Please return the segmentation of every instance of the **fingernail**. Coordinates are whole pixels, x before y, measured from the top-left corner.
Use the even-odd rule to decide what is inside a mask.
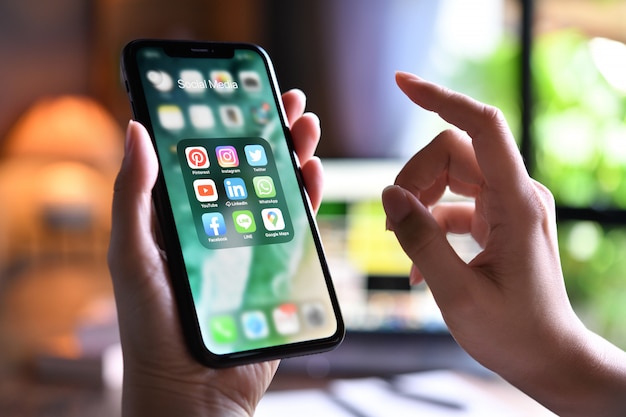
[[[422,81],[423,79],[415,74],[403,71],[396,71],[396,77],[399,77],[404,79],[408,81]]]
[[[410,285],[417,285],[423,282],[423,278],[419,270],[414,264],[411,265],[411,270],[409,275],[409,279]]]
[[[394,229],[393,225],[390,221],[389,218],[386,218],[386,222],[385,229],[387,231],[394,231]]]
[[[388,226],[399,223],[407,217],[411,210],[411,205],[407,198],[406,191],[399,186],[395,185],[387,186],[383,191],[383,204],[387,217],[387,226],[388,230],[393,230]]]

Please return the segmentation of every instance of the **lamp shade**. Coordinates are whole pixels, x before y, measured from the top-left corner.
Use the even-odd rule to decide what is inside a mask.
[[[3,148],[4,158],[25,157],[52,160],[71,160],[88,164],[105,171],[117,168],[121,159],[123,138],[122,129],[104,107],[92,99],[84,96],[61,96],[59,97],[46,97],[39,100],[22,115],[7,135]]]

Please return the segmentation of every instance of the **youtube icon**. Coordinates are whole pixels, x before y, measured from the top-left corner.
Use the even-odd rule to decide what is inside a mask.
[[[214,181],[210,179],[198,179],[193,182],[193,186],[196,197],[199,202],[212,202],[217,200],[218,196],[216,186]]]
[[[197,189],[198,193],[199,196],[209,198],[213,197],[215,195],[215,191],[213,187],[212,186],[204,185],[199,185]]]

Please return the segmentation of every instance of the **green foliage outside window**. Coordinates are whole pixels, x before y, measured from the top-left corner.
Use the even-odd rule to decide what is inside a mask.
[[[618,227],[606,227],[594,222],[581,221],[559,223],[559,242],[561,257],[568,293],[576,311],[588,327],[604,336],[621,347],[626,349],[626,226]]]
[[[547,186],[555,196],[558,205],[570,207],[626,209],[626,93],[608,82],[598,67],[591,39],[575,31],[568,30],[543,34],[536,38],[533,45],[534,109],[532,171],[533,177]],[[568,293],[576,310],[587,326],[622,347],[626,349],[626,225],[613,227],[585,221],[559,222],[559,243],[564,274]],[[501,46],[486,60],[462,63],[451,83],[452,87],[502,109],[514,133],[519,136],[520,111],[519,44],[517,39],[503,39]]]
[[[596,63],[599,57],[594,58],[590,39],[574,31],[561,31],[539,36],[534,44],[533,74],[535,81],[534,93],[536,100],[534,111],[535,119],[534,128],[535,148],[534,177],[553,191],[558,204],[571,207],[626,208],[626,95],[612,86],[603,76]]]

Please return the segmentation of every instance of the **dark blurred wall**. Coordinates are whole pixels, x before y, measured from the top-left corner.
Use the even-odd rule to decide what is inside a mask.
[[[123,125],[130,117],[130,110],[119,80],[119,57],[121,49],[128,41],[140,37],[246,41],[264,43],[263,31],[265,24],[263,0],[177,0],[91,0],[1,0],[0,5],[0,141],[12,124],[39,96],[69,94],[86,94],[98,99]]]
[[[265,0],[117,0],[97,0],[94,12],[94,38],[92,50],[90,73],[90,83],[93,87],[96,95],[113,113],[120,123],[125,123],[131,115],[128,103],[120,82],[119,59],[121,50],[126,43],[137,38],[170,38],[223,41],[236,41],[265,43],[264,31],[265,27]]]
[[[53,1],[31,0],[1,0],[0,5],[0,139],[4,137],[6,131],[15,119],[37,98],[43,95],[54,95],[64,93],[84,93],[88,92],[88,50],[91,38],[91,2],[82,0],[57,0]]]
[[[406,112],[412,109],[395,86],[393,76],[394,70],[409,70],[425,75],[432,31],[439,3],[426,0],[394,0],[367,2],[356,0],[301,2],[281,0],[56,0],[3,0],[0,5],[0,139],[4,137],[9,126],[34,100],[43,95],[87,93],[104,105],[123,126],[132,115],[120,82],[119,65],[120,51],[127,42],[136,38],[183,38],[203,40],[255,42],[266,48],[273,59],[281,88],[302,88],[309,98],[308,109],[317,113],[321,118],[323,135],[319,154],[328,157],[402,157],[402,136],[407,120],[417,118]]]
[[[415,110],[395,85],[394,76],[396,70],[412,71],[424,75],[428,73],[433,45],[432,39],[441,2],[426,0],[397,0],[375,1],[349,0],[320,0],[313,2],[296,2],[284,0],[268,0],[268,48],[274,59],[280,83],[283,89],[297,87],[303,89],[309,98],[309,108],[320,116],[322,125],[322,139],[318,153],[327,157],[389,158],[406,156],[404,138],[409,120],[416,120]]]

